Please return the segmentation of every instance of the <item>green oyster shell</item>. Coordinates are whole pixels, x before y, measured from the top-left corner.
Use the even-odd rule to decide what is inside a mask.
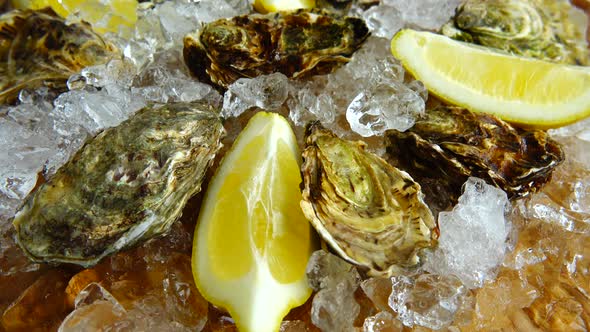
[[[424,202],[420,186],[406,173],[393,167],[376,155],[367,151],[363,142],[353,142],[340,139],[332,133],[316,123],[307,128],[306,147],[303,153],[304,162],[302,166],[303,182],[303,197],[300,205],[304,213],[324,240],[343,258],[350,262],[368,268],[371,275],[389,275],[401,267],[412,267],[419,263],[422,250],[437,245],[438,229],[432,214]]]
[[[455,203],[460,195],[461,185],[471,176],[481,178],[489,184],[499,187],[507,193],[510,198],[519,198],[539,190],[549,179],[554,168],[564,160],[564,154],[559,144],[550,138],[546,132],[539,130],[524,130],[518,129],[492,115],[481,113],[475,113],[459,107],[440,106],[426,112],[422,118],[417,119],[415,125],[406,132],[390,130],[385,133],[388,145],[387,150],[392,157],[397,159],[401,167],[406,170],[426,188],[435,188],[436,192],[426,192],[428,199],[436,197],[448,199],[440,208],[444,210]]]
[[[158,107],[152,106],[140,110],[133,116],[116,127],[106,129],[90,140],[63,166],[45,183],[29,195],[13,222],[16,229],[19,245],[32,260],[40,262],[63,262],[89,266],[95,264],[103,257],[165,232],[178,219],[187,200],[199,191],[205,173],[221,145],[220,140],[225,132],[216,111],[207,105],[199,103],[176,103]]]
[[[265,15],[255,14],[240,16],[229,19],[221,19],[207,24],[198,31],[184,37],[184,60],[191,72],[201,81],[214,84],[221,89],[225,89],[237,79],[245,77],[249,78],[279,72],[293,78],[299,78],[318,74],[326,74],[349,60],[352,55],[361,45],[369,35],[369,31],[362,18],[344,17],[318,9],[299,9],[301,10],[278,12]]]
[[[64,20],[57,15],[49,8],[41,10],[14,10],[0,16],[0,103],[11,103],[15,101],[20,91],[25,88],[35,89],[42,86],[46,86],[59,91],[66,91],[66,80],[72,75],[89,66],[105,63],[119,54],[113,45],[106,42],[91,29],[90,25],[84,22],[67,25]]]
[[[569,13],[571,6],[564,1],[548,0],[468,0],[458,8],[454,17],[442,27],[442,33],[452,38],[502,50],[519,55],[557,62],[579,65],[590,65],[590,56],[583,36],[576,26],[569,18]]]

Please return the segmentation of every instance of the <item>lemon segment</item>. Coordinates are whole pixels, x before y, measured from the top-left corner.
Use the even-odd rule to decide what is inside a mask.
[[[195,281],[200,291],[207,300],[228,310],[234,319],[240,331],[278,331],[283,317],[294,307],[304,303],[311,293],[305,274],[307,262],[313,250],[310,225],[299,207],[301,196],[300,155],[296,139],[288,122],[278,114],[259,112],[251,119],[221,163],[206,192],[195,231],[192,260]]]
[[[254,5],[254,9],[259,12],[264,14],[266,13],[287,10],[291,10],[303,8],[314,8],[316,4],[315,5],[315,0],[255,0]]]
[[[535,128],[554,128],[574,122],[590,115],[590,68],[553,63],[535,59],[515,56],[458,41],[437,34],[404,29],[394,36],[391,43],[391,49],[394,56],[399,59],[407,70],[419,80],[423,82],[430,92],[447,101],[474,111],[491,113],[507,121]]]

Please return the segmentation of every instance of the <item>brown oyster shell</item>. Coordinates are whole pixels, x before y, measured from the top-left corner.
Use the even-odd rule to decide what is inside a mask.
[[[455,203],[460,195],[460,187],[471,176],[477,177],[504,190],[511,199],[525,196],[540,189],[549,179],[554,168],[564,160],[564,154],[559,144],[550,138],[546,131],[518,129],[492,115],[481,113],[475,113],[459,107],[440,106],[427,112],[424,116],[416,121],[415,125],[406,132],[391,130],[387,131],[388,153],[399,162],[400,166],[407,171],[425,187],[439,187],[426,196],[441,196],[450,195],[443,209]]]
[[[184,60],[191,72],[201,81],[214,84],[221,89],[226,89],[228,85],[240,78],[249,78],[276,72],[280,72],[291,78],[299,78],[319,74],[327,74],[340,65],[347,62],[369,35],[369,31],[362,18],[344,17],[318,9],[299,9],[301,10],[277,12],[265,15],[255,14],[240,16],[229,19],[221,19],[207,24],[197,32],[189,34],[184,38]]]
[[[161,106],[149,106],[140,110],[133,116],[116,127],[106,129],[90,140],[63,166],[49,180],[28,196],[14,220],[19,245],[32,260],[40,262],[63,262],[89,266],[98,262],[103,257],[165,232],[179,218],[188,199],[199,191],[202,179],[221,145],[220,140],[225,132],[217,111],[204,103],[174,103]]]
[[[33,89],[46,86],[59,91],[66,91],[66,80],[72,75],[89,66],[105,63],[112,58],[119,55],[114,46],[106,42],[91,29],[90,25],[84,22],[68,24],[49,7],[41,10],[14,10],[0,16],[0,103],[11,103],[16,100],[19,92],[25,88]]]
[[[438,229],[431,212],[423,201],[420,185],[413,181],[408,174],[393,167],[376,155],[367,151],[363,142],[352,142],[341,139],[316,123],[308,127],[306,137],[306,147],[303,153],[303,195],[301,206],[304,213],[324,240],[343,258],[352,263],[367,268],[372,275],[390,275],[401,267],[412,267],[418,264],[423,249],[435,246],[438,238]]]

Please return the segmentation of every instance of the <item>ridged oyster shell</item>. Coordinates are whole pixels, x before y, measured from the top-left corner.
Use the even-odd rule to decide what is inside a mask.
[[[442,29],[442,33],[452,38],[489,47],[500,49],[514,54],[537,58],[545,60],[580,65],[590,65],[590,56],[583,35],[568,16],[572,6],[565,1],[549,0],[467,0],[457,10],[455,15]]]
[[[316,123],[308,127],[306,137],[306,147],[303,153],[303,196],[301,206],[304,213],[324,240],[343,258],[350,262],[368,268],[371,275],[389,275],[400,267],[412,267],[419,263],[422,249],[436,246],[438,235],[438,229],[431,212],[423,201],[420,185],[413,181],[408,174],[393,167],[376,155],[365,150],[365,143],[347,141],[339,138]]]
[[[284,11],[265,15],[255,14],[240,16],[229,19],[221,19],[207,24],[197,32],[188,34],[184,39],[184,60],[191,72],[201,81],[211,83],[222,89],[226,88],[237,79],[245,77],[250,78],[279,71],[289,77],[297,78],[328,73],[341,64],[348,62],[353,53],[357,50],[369,35],[369,31],[362,18],[342,17],[329,12],[317,9],[301,9],[296,11]]]
[[[113,45],[106,42],[91,29],[90,25],[84,22],[68,24],[48,7],[42,10],[14,10],[0,16],[0,103],[12,102],[16,100],[19,92],[25,88],[35,89],[41,86],[46,86],[61,91],[66,90],[66,81],[72,75],[89,66],[105,63],[110,59],[119,54]]]
[[[402,168],[406,170],[425,187],[423,179],[429,179],[452,192],[449,203],[454,204],[459,196],[462,184],[471,176],[480,178],[504,190],[510,198],[522,197],[538,190],[548,181],[554,168],[564,160],[564,154],[559,144],[550,138],[546,132],[539,130],[520,130],[494,116],[483,113],[474,113],[460,107],[440,106],[426,112],[422,118],[417,119],[415,125],[406,132],[390,130],[385,133],[388,139],[388,153],[398,160]],[[446,196],[441,192],[439,196]]]
[[[74,263],[85,266],[93,265],[105,256],[165,232],[180,216],[184,205],[191,196],[200,191],[201,182],[216,153],[221,146],[220,141],[225,132],[216,110],[205,104],[197,103],[176,103],[158,107],[149,106],[140,110],[133,116],[116,127],[106,129],[90,140],[52,177],[29,196],[13,221],[17,234],[19,245],[33,261]]]

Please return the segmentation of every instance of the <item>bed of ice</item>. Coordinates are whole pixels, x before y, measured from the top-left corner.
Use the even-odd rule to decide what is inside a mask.
[[[175,0],[141,5],[135,30],[107,36],[124,51],[125,59],[83,70],[68,81],[69,92],[56,96],[45,90],[21,91],[18,105],[0,108],[0,292],[1,331],[34,330],[80,331],[102,329],[112,331],[149,330],[186,331],[235,331],[232,319],[225,313],[204,301],[193,284],[190,266],[191,241],[199,197],[192,200],[183,218],[166,236],[149,241],[138,248],[109,257],[92,269],[81,270],[71,267],[56,267],[29,263],[15,246],[10,219],[41,176],[50,176],[89,138],[104,128],[115,126],[149,103],[204,100],[219,106],[228,126],[236,128],[257,108],[286,114],[300,135],[303,124],[317,119],[344,138],[366,139],[373,152],[384,152],[378,136],[388,129],[407,130],[425,109],[430,97],[421,83],[410,78],[389,52],[389,38],[403,26],[435,30],[448,20],[460,0],[385,0],[367,10],[355,7],[350,12],[365,18],[373,34],[350,63],[331,74],[296,82],[279,73],[234,82],[223,96],[212,88],[191,78],[182,61],[182,37],[187,33],[214,19],[249,13],[252,5],[247,0]],[[590,323],[590,137],[590,120],[550,132],[564,146],[567,157],[543,192],[510,204],[505,193],[475,178],[468,179],[457,207],[439,214],[440,244],[420,270],[390,278],[369,278],[339,258],[322,250],[313,254],[306,271],[315,295],[306,304],[293,310],[284,320],[280,331],[400,331],[404,329],[491,330],[588,330]]]

